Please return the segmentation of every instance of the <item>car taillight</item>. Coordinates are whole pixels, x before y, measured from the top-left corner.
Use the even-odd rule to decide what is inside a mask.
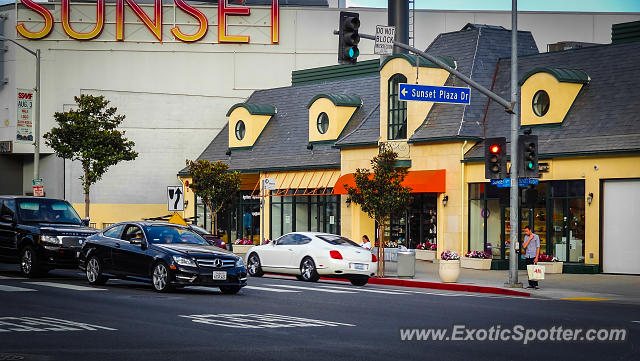
[[[378,260],[375,254],[372,253],[371,262],[377,262]]]
[[[333,251],[330,251],[330,257],[334,259],[343,259],[343,258],[340,252],[335,250],[331,250]]]

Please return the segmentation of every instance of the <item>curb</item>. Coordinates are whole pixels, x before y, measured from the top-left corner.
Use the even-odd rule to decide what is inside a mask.
[[[391,278],[384,278],[370,277],[368,284],[373,284],[414,288],[433,289],[452,291],[478,293],[503,295],[523,297],[529,297],[532,295],[526,292],[496,287],[470,285],[453,283],[445,283],[422,281],[407,280]],[[326,280],[348,282],[350,281],[346,279],[325,277],[320,277],[321,280]],[[291,275],[285,275],[270,273],[265,273],[265,275],[272,275],[288,277],[295,277]]]
[[[480,286],[452,283],[443,283],[423,281],[419,281],[385,278],[370,278],[368,283],[371,284],[387,285],[405,287],[420,288],[435,289],[453,291],[479,293],[504,295],[524,297],[530,297],[530,293],[497,287]]]

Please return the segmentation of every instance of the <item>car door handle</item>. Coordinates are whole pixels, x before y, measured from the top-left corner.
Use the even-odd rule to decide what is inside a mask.
[[[115,246],[116,248],[120,248],[120,244],[118,243],[116,243]]]
[[[295,251],[293,249],[289,248],[288,251]]]

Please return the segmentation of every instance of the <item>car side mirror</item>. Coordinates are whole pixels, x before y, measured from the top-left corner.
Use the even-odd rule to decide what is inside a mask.
[[[14,218],[7,214],[3,214],[0,218],[2,221],[12,223],[10,222],[14,222]]]
[[[90,223],[90,218],[87,217],[87,218],[82,219],[82,224],[83,226],[87,226],[88,227]]]

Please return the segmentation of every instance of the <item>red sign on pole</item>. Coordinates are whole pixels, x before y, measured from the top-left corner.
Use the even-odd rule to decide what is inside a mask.
[[[44,187],[43,185],[40,185],[36,186],[32,186],[33,191],[33,195],[36,197],[44,197]]]

